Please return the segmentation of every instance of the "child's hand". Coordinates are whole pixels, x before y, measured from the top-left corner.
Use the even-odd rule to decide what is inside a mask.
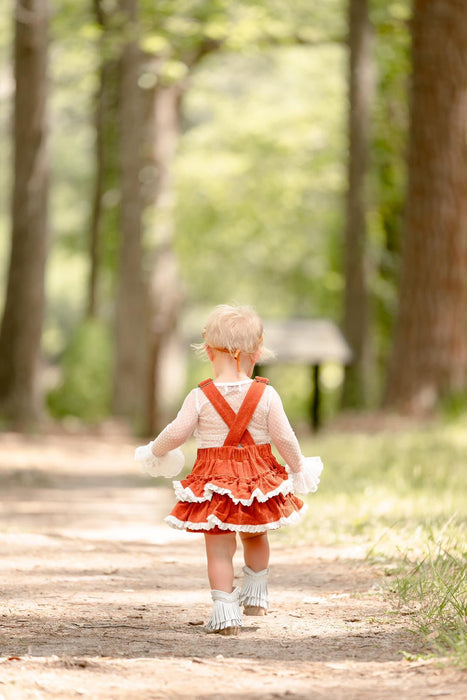
[[[185,463],[185,459],[182,451],[178,448],[170,451],[161,457],[156,457],[152,452],[152,441],[146,445],[136,448],[135,453],[135,461],[140,462],[141,470],[145,473],[154,477],[162,476],[168,478],[175,476],[182,470]]]

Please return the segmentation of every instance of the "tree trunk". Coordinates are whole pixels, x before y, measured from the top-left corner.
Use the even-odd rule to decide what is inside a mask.
[[[94,0],[94,9],[97,21],[101,29],[100,54],[102,63],[99,68],[99,80],[94,107],[95,147],[95,174],[90,225],[89,248],[89,274],[87,308],[87,317],[98,316],[102,273],[109,268],[114,272],[115,268],[114,254],[116,229],[118,221],[119,162],[118,113],[119,91],[119,62],[108,49],[116,45],[117,39],[113,34],[111,27],[112,16],[107,13],[103,0]]]
[[[368,15],[368,0],[349,0],[349,40],[350,60],[349,83],[349,119],[348,128],[349,140],[348,187],[346,211],[344,319],[343,323],[344,333],[354,353],[353,364],[346,368],[342,402],[344,407],[361,407],[367,402],[370,376],[369,310],[367,284],[366,227],[366,181],[368,162],[370,111],[372,92],[371,28]]]
[[[154,170],[157,174],[152,193],[148,191],[147,196],[152,198],[151,204],[155,214],[153,222],[152,237],[154,242],[150,294],[151,314],[150,337],[150,362],[147,389],[146,433],[153,434],[159,430],[162,423],[164,388],[164,351],[170,344],[177,329],[178,315],[182,299],[177,260],[173,247],[173,210],[174,202],[173,179],[173,163],[179,137],[181,88],[176,85],[164,87],[156,87],[151,97],[152,109],[150,113],[148,141],[153,144],[152,158]]]
[[[147,378],[147,355],[148,349],[147,320],[148,316],[147,293],[143,279],[142,262],[142,219],[143,207],[140,181],[142,168],[142,95],[138,83],[141,54],[137,39],[138,27],[137,0],[121,0],[120,9],[126,19],[125,26],[130,39],[124,48],[122,59],[120,126],[121,177],[121,249],[116,311],[116,356],[114,394],[114,413],[130,418],[136,427],[140,428],[145,404],[145,385]]]
[[[173,394],[173,380],[168,384],[165,359],[176,335],[179,311],[183,296],[179,279],[177,259],[173,247],[173,163],[179,138],[182,84],[166,84],[160,72],[165,59],[156,55],[144,55],[145,71],[157,77],[153,88],[147,87],[143,98],[137,84],[141,56],[136,43],[128,43],[122,64],[122,204],[123,243],[117,318],[117,354],[115,408],[119,414],[143,417],[142,428],[148,434],[154,434],[160,426],[164,395],[168,391]],[[207,54],[218,49],[220,43],[208,40],[182,59],[190,71]],[[145,224],[145,235],[150,253],[145,255],[145,266],[149,271],[147,288],[143,282],[141,268],[142,256],[141,245],[143,212]],[[136,27],[137,0],[121,0],[121,9]],[[139,386],[143,387],[144,401],[140,401]],[[128,401],[135,401],[134,405],[128,406]]]
[[[412,27],[412,75],[408,167],[408,192],[405,219],[398,315],[392,359],[389,369],[385,402],[387,406],[415,414],[432,411],[443,394],[464,389],[467,356],[466,335],[466,222],[467,169],[466,152],[467,90],[467,6],[463,0],[415,0]]]
[[[12,238],[5,306],[0,333],[0,412],[17,426],[27,426],[38,416],[39,404],[36,388],[38,363],[44,308],[44,280],[47,249],[47,217],[48,161],[46,136],[47,60],[48,36],[48,0],[16,0],[15,45],[15,72],[16,86],[14,112],[14,180],[12,204]]]

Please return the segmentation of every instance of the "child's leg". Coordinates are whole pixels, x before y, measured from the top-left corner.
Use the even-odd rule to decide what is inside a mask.
[[[245,565],[253,571],[258,572],[267,568],[269,563],[269,557],[270,553],[269,542],[267,532],[263,533],[247,533],[241,532],[240,536],[243,544]]]
[[[241,592],[240,593],[240,600],[244,607],[244,611],[246,615],[265,615],[269,605],[267,580],[268,572],[269,555],[270,553],[267,533],[241,533],[241,537],[244,550],[245,567],[243,568],[244,578]]]
[[[236,536],[234,532],[224,534],[214,535],[205,534],[205,538],[209,580],[211,587],[211,594],[214,604],[211,617],[206,627],[207,631],[222,634],[237,634],[242,622],[241,611],[239,605],[239,593],[238,589],[233,590],[233,559],[236,549]]]
[[[228,533],[212,535],[205,533],[205,540],[207,560],[208,576],[211,589],[223,591],[231,593],[233,589],[233,580],[234,574],[233,563],[233,559],[236,549],[236,535],[233,531]]]
[[[269,547],[268,532],[263,532],[259,533],[255,532],[241,532],[240,536],[243,546],[243,554],[246,566],[253,571],[261,571],[268,568],[269,560]]]

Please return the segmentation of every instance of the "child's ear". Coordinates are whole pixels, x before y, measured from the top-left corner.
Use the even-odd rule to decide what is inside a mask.
[[[251,378],[254,368],[255,365],[259,359],[261,354],[261,350],[258,350],[253,353],[248,354],[248,368],[246,372]]]
[[[210,361],[212,361],[214,357],[214,352],[212,348],[210,346],[206,345],[205,344],[204,348],[206,352],[207,356]]]
[[[260,358],[262,350],[261,349],[257,349],[253,356],[254,362],[254,364],[256,364]]]

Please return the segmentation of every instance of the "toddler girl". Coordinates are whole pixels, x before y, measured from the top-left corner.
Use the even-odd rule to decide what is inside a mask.
[[[173,476],[183,469],[184,457],[179,447],[194,433],[197,443],[197,458],[190,474],[183,480],[173,482],[178,502],[166,519],[169,525],[192,532],[203,532],[205,539],[208,575],[214,606],[206,631],[224,634],[237,634],[242,622],[241,605],[246,615],[265,615],[268,608],[267,580],[269,559],[268,531],[297,522],[307,507],[294,493],[316,492],[322,468],[320,457],[305,458],[284,411],[280,397],[265,378],[251,378],[256,361],[272,354],[263,347],[263,329],[260,317],[249,307],[220,305],[210,314],[203,333],[204,343],[201,347],[211,362],[214,378],[206,380],[188,394],[176,418],[149,444],[136,450],[135,457],[152,476]],[[233,559],[237,544],[237,532],[242,542],[245,562],[242,590],[233,589]],[[281,466],[271,452],[271,441],[288,466]]]

